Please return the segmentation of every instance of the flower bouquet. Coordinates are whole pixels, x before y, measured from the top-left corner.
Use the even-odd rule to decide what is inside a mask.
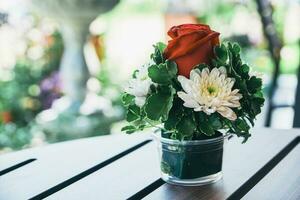
[[[255,75],[247,64],[243,63],[240,56],[241,47],[237,44],[219,42],[219,33],[212,30],[208,25],[198,24],[184,24],[170,28],[168,34],[171,38],[167,45],[160,43],[154,44],[154,51],[149,62],[135,71],[125,90],[122,100],[127,109],[127,121],[131,124],[121,130],[131,133],[150,127],[157,127],[154,137],[158,142],[162,178],[169,183],[184,185],[198,185],[211,183],[220,179],[221,175],[224,138],[231,133],[244,138],[244,143],[250,136],[249,132],[251,124],[253,127],[255,117],[260,113],[264,100],[262,89],[262,79]]]

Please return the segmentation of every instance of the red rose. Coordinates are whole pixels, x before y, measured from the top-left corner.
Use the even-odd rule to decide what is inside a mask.
[[[211,30],[208,25],[198,24],[182,24],[184,25],[175,26],[171,28],[168,32],[168,34],[171,38],[164,52],[165,58],[172,60],[176,62],[178,67],[178,74],[187,77],[189,77],[191,71],[195,65],[203,63],[210,64],[211,58],[214,56],[213,47],[219,44],[219,38],[220,33]]]

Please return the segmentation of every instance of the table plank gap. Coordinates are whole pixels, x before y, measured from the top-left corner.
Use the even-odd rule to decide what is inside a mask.
[[[136,135],[116,135],[91,138],[51,145],[41,148],[36,148],[0,156],[1,170],[8,168],[29,158],[36,158],[37,161],[5,175],[0,178],[0,199],[12,200],[19,199],[28,199],[37,195],[113,157],[148,139],[149,135],[134,134]],[[181,187],[168,184],[163,184],[153,191],[146,195],[143,199],[171,199],[175,200],[227,199],[276,156],[300,134],[299,129],[285,130],[263,129],[253,129],[255,133],[247,143],[242,145],[240,140],[233,138],[225,145],[224,152],[223,179],[214,184],[198,187]],[[159,160],[154,142],[145,145],[98,170],[51,195],[46,197],[48,200],[65,199],[79,200],[84,199],[125,199],[130,198],[141,191],[145,192],[157,184],[160,177]],[[298,169],[300,145],[298,144],[266,175],[248,192],[242,198],[251,199],[264,191],[274,193],[273,197],[286,197],[287,192],[291,193],[288,197],[299,197],[298,192],[300,187],[295,187],[300,179],[297,173],[289,173]],[[282,176],[288,184],[282,185]]]
[[[67,187],[48,197],[47,200],[68,199],[77,200],[88,199],[93,200],[102,199],[123,200],[129,198],[149,185],[160,179],[159,160],[157,154],[157,145],[153,142],[152,142],[127,155],[121,158],[91,175]]]
[[[38,159],[34,158],[30,158],[32,159],[29,159],[19,163],[7,168],[0,171],[0,176],[2,176],[6,174],[22,167]]]
[[[143,198],[158,188],[164,184],[166,183],[160,178],[158,179],[149,185],[138,192],[127,199],[128,200],[132,200],[141,199]]]
[[[37,195],[29,199],[32,200],[36,200],[45,198],[74,183],[81,179],[82,179],[87,176],[108,165],[113,162],[119,159],[136,150],[152,141],[153,140],[146,140],[142,142],[118,154],[94,166],[70,178],[56,185]]]
[[[261,199],[266,200],[300,200],[300,175],[299,171],[300,159],[300,144],[298,144],[281,162],[258,183],[241,199],[246,200]]]
[[[267,163],[258,171],[242,185],[233,193],[227,198],[227,200],[231,200],[240,199],[244,196],[261,180],[275,167],[276,167],[278,163],[284,159],[300,142],[300,136],[298,136],[287,145]]]

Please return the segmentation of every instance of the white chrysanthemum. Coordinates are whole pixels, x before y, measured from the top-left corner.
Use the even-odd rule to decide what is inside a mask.
[[[135,96],[135,102],[137,106],[141,107],[145,104],[146,96],[148,95],[150,88],[151,84],[153,84],[153,83],[148,75],[148,69],[151,64],[151,63],[147,64],[146,64],[139,68],[137,72],[135,74],[135,78],[131,79],[128,83],[124,89],[126,93],[130,94],[134,96]]]
[[[226,70],[224,66],[219,68],[215,68],[210,71],[208,68],[204,68],[201,72],[197,69],[191,71],[190,76],[190,80],[183,76],[178,76],[178,81],[180,82],[184,92],[181,91],[177,93],[180,98],[184,101],[184,107],[192,108],[196,111],[202,111],[209,115],[212,113],[217,112],[221,114],[224,117],[230,120],[236,120],[237,116],[231,108],[235,108],[240,107],[239,101],[243,96],[237,92],[240,90],[236,89],[232,90],[235,80],[232,78],[227,77]]]

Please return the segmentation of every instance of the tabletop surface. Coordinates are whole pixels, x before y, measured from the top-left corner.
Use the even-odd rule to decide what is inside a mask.
[[[234,137],[227,142],[224,147],[223,172],[223,178],[216,183],[210,185],[194,187],[185,187],[170,185],[160,179],[158,156],[156,145],[148,134],[119,135],[103,136],[54,144],[43,147],[29,149],[0,156],[0,200],[47,199],[69,199],[73,200],[80,199],[152,199],[170,199],[175,200],[184,199],[188,200],[209,199],[285,199],[300,199],[300,129],[286,130],[264,129],[253,129],[252,136],[246,144],[241,144],[241,139]]]

